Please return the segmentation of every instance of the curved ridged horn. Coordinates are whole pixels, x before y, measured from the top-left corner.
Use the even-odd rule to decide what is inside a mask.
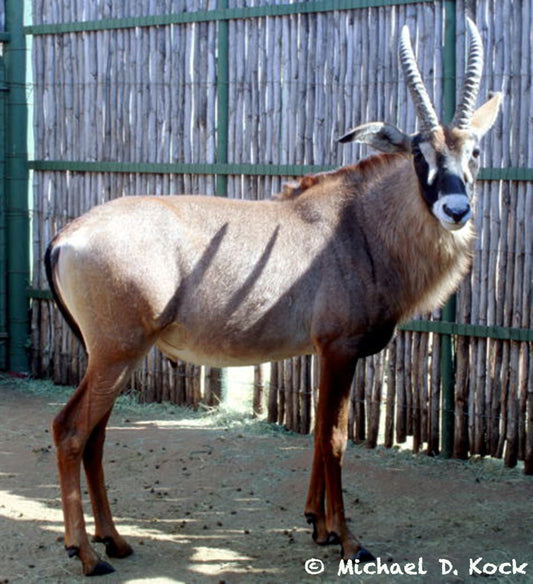
[[[439,126],[439,121],[424,84],[419,71],[411,44],[408,26],[404,26],[402,30],[400,44],[400,60],[419,120],[421,124],[421,129],[427,131],[432,131]]]
[[[467,18],[467,26],[469,33],[469,44],[467,65],[462,93],[451,125],[461,129],[468,129],[474,112],[480,85],[483,65],[483,46],[479,32],[474,22],[469,18]]]

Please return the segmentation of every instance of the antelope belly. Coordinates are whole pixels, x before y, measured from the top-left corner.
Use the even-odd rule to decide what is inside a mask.
[[[244,339],[240,342],[226,343],[222,338],[216,338],[214,334],[210,339],[193,339],[184,328],[177,324],[173,324],[165,330],[155,343],[165,356],[174,361],[180,360],[199,365],[204,365],[212,367],[225,367],[254,365],[262,362],[282,360],[290,357],[308,354],[312,352],[312,347],[306,343],[300,345],[288,344],[280,340],[263,343],[259,346]]]

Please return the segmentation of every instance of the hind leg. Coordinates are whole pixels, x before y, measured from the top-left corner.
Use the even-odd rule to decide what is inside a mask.
[[[90,436],[83,453],[83,459],[95,522],[95,535],[92,541],[104,543],[106,547],[106,554],[110,557],[122,558],[131,554],[133,550],[129,544],[119,535],[114,524],[107,495],[102,461],[106,427],[111,411],[111,409],[96,426]]]
[[[109,529],[110,514],[101,467],[101,452],[103,448],[103,431],[115,399],[127,381],[137,360],[124,360],[117,362],[110,362],[109,358],[90,355],[87,372],[75,393],[54,421],[53,428],[65,525],[65,546],[70,556],[78,555],[83,565],[83,570],[86,575],[97,575],[112,572],[113,568],[106,562],[102,561],[89,543],[83,513],[80,481],[81,459],[89,460],[91,452],[96,454],[95,463],[89,463],[89,481],[92,500],[97,504],[104,503],[104,512],[97,512],[97,528],[102,529],[104,525]],[[89,446],[87,455],[83,454]]]

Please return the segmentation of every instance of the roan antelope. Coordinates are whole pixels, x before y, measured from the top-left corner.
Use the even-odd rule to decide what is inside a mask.
[[[86,575],[105,574],[114,569],[91,548],[84,521],[80,488],[80,467],[83,460],[96,524],[95,540],[104,543],[109,557],[125,557],[133,551],[115,528],[106,493],[102,463],[105,429],[115,399],[148,349],[155,344],[170,358],[215,366],[247,365],[316,352],[320,363],[320,389],[315,428],[315,447],[305,513],[317,544],[340,543],[344,558],[373,559],[346,526],[341,483],[341,464],[347,438],[348,395],[357,359],[379,352],[389,341],[397,323],[417,311],[434,309],[452,292],[469,267],[474,233],[471,225],[473,188],[479,165],[479,140],[495,122],[502,96],[498,93],[474,112],[482,68],[482,43],[475,25],[469,20],[469,51],[465,84],[453,122],[448,128],[440,125],[420,75],[405,26],[401,36],[400,59],[416,109],[421,131],[411,136],[382,121],[353,128],[340,141],[363,141],[384,152],[337,171],[307,176],[270,201],[252,202],[199,196],[123,197],[95,208],[66,226],[50,243],[45,260],[50,287],[65,318],[84,343],[88,353],[88,368],[82,382],[53,423],[66,532],[65,545],[69,555],[80,557]]]

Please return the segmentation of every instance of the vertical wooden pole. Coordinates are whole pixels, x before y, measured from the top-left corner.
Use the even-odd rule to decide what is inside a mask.
[[[228,138],[229,116],[229,20],[219,20],[218,25],[218,35],[216,69],[217,114],[216,125],[216,163],[223,164],[228,164]],[[217,393],[219,400],[224,399],[227,395],[228,376],[226,369],[220,369],[219,375],[217,375],[218,383]],[[216,195],[227,197],[228,176],[224,174],[218,174],[216,178]],[[228,9],[228,0],[218,0],[217,9]]]
[[[279,365],[278,362],[271,362],[270,381],[269,385],[268,408],[268,414],[267,419],[269,423],[278,423],[278,397],[279,393],[278,378],[278,369]]]
[[[29,330],[29,309],[27,291],[29,284],[29,250],[27,116],[26,91],[26,46],[23,25],[24,2],[20,0],[5,0],[6,26],[11,41],[5,45],[5,56],[6,78],[8,89],[6,147],[6,203],[5,207],[7,254],[7,298],[8,320],[8,369],[19,372],[28,372],[28,361],[26,347]]]
[[[453,341],[451,335],[441,335],[441,372],[442,394],[442,411],[441,415],[442,431],[442,456],[448,458],[452,456],[454,441],[454,410],[455,406],[454,391],[454,364]],[[455,0],[445,0],[445,19],[443,61],[443,123],[450,123],[455,111],[456,59],[455,53],[456,33],[456,5]],[[456,298],[454,294],[444,307],[442,316],[444,321],[454,322],[456,318]]]
[[[264,376],[263,365],[258,365],[254,367],[254,377],[253,400],[253,404],[252,408],[254,417],[262,415],[264,411],[263,401],[264,399]]]

